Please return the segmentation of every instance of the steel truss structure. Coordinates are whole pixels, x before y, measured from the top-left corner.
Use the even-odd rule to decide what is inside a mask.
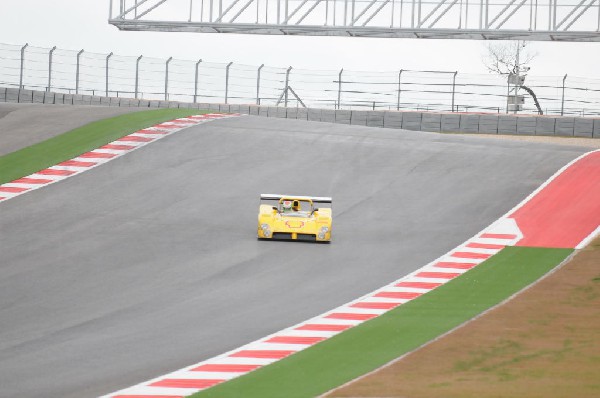
[[[557,41],[600,41],[600,0],[110,0],[108,22],[122,30],[285,35],[449,39]]]

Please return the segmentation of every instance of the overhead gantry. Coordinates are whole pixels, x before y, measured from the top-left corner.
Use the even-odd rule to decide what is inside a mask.
[[[564,41],[581,42],[600,41],[600,0],[245,0],[111,0],[109,7],[109,22],[122,30],[283,35],[450,39],[494,40]]]

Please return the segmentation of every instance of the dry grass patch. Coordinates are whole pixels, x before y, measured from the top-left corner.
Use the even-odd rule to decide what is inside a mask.
[[[326,397],[401,397],[405,398],[498,397],[579,397],[600,398],[600,237],[559,269],[512,300],[439,340],[372,374],[331,393]]]

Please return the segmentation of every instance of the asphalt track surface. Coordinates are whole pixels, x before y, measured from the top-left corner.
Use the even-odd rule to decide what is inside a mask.
[[[139,108],[130,108],[87,106],[53,105],[6,103],[0,103],[0,157],[9,153],[48,139],[65,132],[97,120],[103,119],[123,114],[143,110]]]
[[[382,286],[422,266],[463,242],[512,208],[561,167],[587,150],[581,148],[300,121],[246,116],[210,122],[180,132],[85,173],[0,204],[0,397],[91,397],[105,394],[217,355],[334,308]],[[334,197],[333,243],[329,244],[257,241],[256,226],[259,193],[283,193]]]

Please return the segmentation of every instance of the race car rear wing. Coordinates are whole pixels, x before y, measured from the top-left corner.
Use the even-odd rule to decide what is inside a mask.
[[[300,196],[290,195],[268,194],[261,194],[260,197],[261,200],[279,200],[283,198],[297,199],[300,200],[304,199],[306,200],[310,200],[314,203],[332,203],[332,197],[320,197]]]

